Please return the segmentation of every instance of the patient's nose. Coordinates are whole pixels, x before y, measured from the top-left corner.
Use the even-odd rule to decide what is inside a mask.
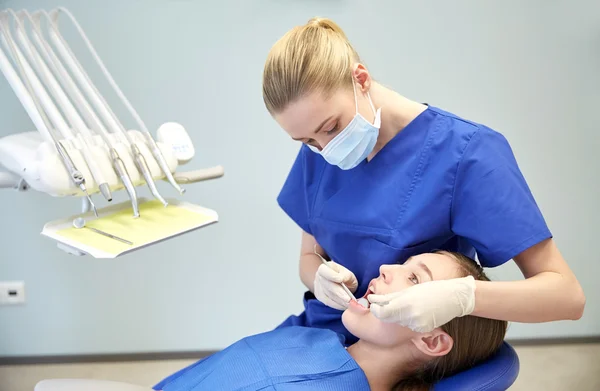
[[[383,279],[384,282],[388,284],[392,282],[392,275],[393,277],[392,269],[391,265],[382,265],[380,268],[380,274]]]

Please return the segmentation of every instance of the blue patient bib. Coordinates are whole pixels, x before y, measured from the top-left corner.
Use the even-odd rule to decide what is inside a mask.
[[[220,352],[199,361],[170,376],[154,387],[155,390],[174,391],[210,390],[229,391],[252,391],[256,390],[273,391],[321,390],[325,391],[343,391],[347,390],[364,391],[370,390],[365,374],[343,346],[343,336],[329,330],[300,327],[288,327],[244,338]]]

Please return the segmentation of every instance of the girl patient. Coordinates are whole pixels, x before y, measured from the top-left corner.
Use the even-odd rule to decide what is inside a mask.
[[[174,391],[211,390],[370,390],[428,390],[437,381],[473,366],[491,356],[502,345],[508,322],[471,316],[459,317],[428,333],[418,333],[396,324],[381,322],[366,308],[353,301],[342,317],[343,325],[360,340],[345,350],[342,338],[333,331],[306,327],[288,327],[245,338],[227,348],[172,375],[155,386],[155,390]],[[380,268],[380,276],[371,282],[368,294],[382,295],[403,290],[415,284],[425,284],[430,281],[471,276],[478,280],[489,280],[473,260],[456,253],[436,252],[414,256],[402,265],[385,265]]]

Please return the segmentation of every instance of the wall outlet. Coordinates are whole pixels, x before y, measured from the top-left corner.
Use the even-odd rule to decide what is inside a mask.
[[[21,304],[25,303],[25,287],[23,281],[10,281],[4,282],[0,281],[0,305],[10,305]]]

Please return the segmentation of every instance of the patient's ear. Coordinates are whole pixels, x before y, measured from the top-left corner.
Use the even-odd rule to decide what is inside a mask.
[[[412,339],[413,344],[423,353],[429,356],[436,357],[443,356],[449,353],[453,346],[453,339],[441,329],[436,329],[429,333],[421,333]]]

